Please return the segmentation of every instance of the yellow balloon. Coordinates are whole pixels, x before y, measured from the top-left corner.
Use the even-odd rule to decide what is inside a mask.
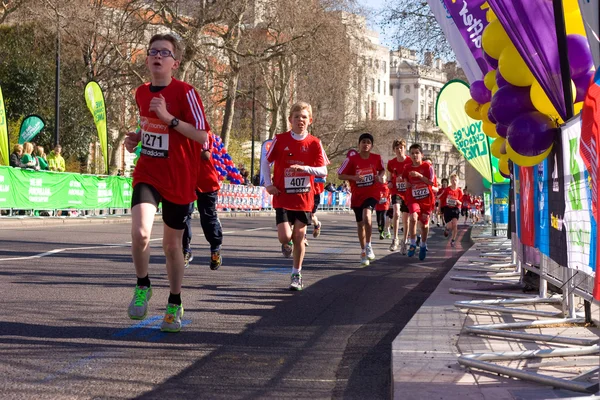
[[[496,15],[492,10],[491,8],[487,11],[486,15],[486,19],[488,23],[493,22],[491,21],[497,20],[497,16]]]
[[[499,89],[499,88],[496,84],[491,90],[492,96],[492,98],[495,94]]]
[[[573,12],[578,12],[580,11],[579,7],[578,0],[564,0],[563,3],[563,10],[564,14],[569,14]]]
[[[484,133],[489,137],[494,139],[499,137],[499,136],[496,131],[495,124],[488,122],[484,121],[483,123],[483,127],[482,128]]]
[[[502,52],[499,59],[499,65],[498,69],[507,82],[515,86],[525,87],[529,86],[533,83],[534,79],[533,75],[523,59],[514,45],[510,44]]]
[[[511,44],[510,39],[498,19],[495,19],[489,23],[487,27],[484,30],[482,36],[482,46],[485,52],[494,59],[498,59],[504,48]]]
[[[484,83],[486,87],[490,90],[492,90],[496,84],[496,70],[491,70],[485,75],[484,79]]]
[[[587,37],[585,28],[582,17],[578,9],[577,11],[569,13],[565,13],[565,23],[566,31],[567,35],[573,34],[577,34],[582,35]]]
[[[493,156],[499,159],[503,156],[502,151],[501,153],[502,146],[503,146],[506,139],[502,138],[503,137],[498,137],[491,143],[490,147],[490,151]]]
[[[482,105],[481,104],[480,111],[480,119],[485,122],[491,123],[491,122],[488,117],[488,112],[491,106],[491,102],[489,102]]]
[[[581,102],[575,103],[574,106],[574,115],[578,115],[582,110],[584,103],[582,100]]]
[[[481,119],[480,112],[480,107],[482,106],[473,99],[469,99],[465,104],[465,111],[469,117],[476,120],[480,120]]]
[[[558,112],[543,89],[538,81],[534,79],[534,81],[531,86],[530,93],[530,98],[534,106],[538,111],[542,113],[550,116],[554,119],[561,119]],[[571,80],[571,87],[573,95],[577,94],[576,93],[576,87],[575,83]]]
[[[516,164],[523,167],[527,167],[534,166],[540,163],[547,158],[553,148],[553,144],[544,152],[537,156],[524,156],[520,154],[515,151],[511,147],[507,140],[506,144],[506,148],[508,157]]]
[[[502,173],[506,175],[510,175],[509,162],[509,158],[508,156],[504,156],[500,158],[499,159],[499,169]]]

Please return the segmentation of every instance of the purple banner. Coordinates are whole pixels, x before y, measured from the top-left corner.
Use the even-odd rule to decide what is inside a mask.
[[[482,37],[483,31],[487,24],[486,13],[489,8],[486,0],[444,0],[444,3],[455,24],[468,46],[483,74],[484,75],[492,69],[485,60],[482,45]]]
[[[546,93],[561,117],[566,121],[566,114],[560,69],[559,54],[552,1],[544,0],[488,0],[492,9],[521,56]]]

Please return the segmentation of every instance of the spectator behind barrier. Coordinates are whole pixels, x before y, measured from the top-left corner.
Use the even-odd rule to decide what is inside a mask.
[[[37,146],[36,156],[41,170],[48,170],[49,168],[45,153],[44,148],[43,146]]]
[[[37,171],[40,170],[40,166],[37,157],[33,154],[34,148],[33,144],[29,142],[25,142],[23,146],[23,154],[21,160],[22,164],[26,165],[26,168],[33,169]]]
[[[13,149],[13,153],[10,156],[10,165],[11,167],[20,168],[25,168],[28,167],[24,164],[23,164],[21,160],[23,152],[23,146],[19,144],[16,144]]]
[[[62,148],[60,145],[56,145],[53,151],[51,151],[47,158],[48,163],[50,171],[65,172],[65,161],[61,154]]]

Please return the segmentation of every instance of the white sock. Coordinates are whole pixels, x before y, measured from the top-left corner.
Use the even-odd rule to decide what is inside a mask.
[[[366,244],[366,248],[371,247],[371,242],[367,242]]]
[[[300,269],[292,268],[292,274],[300,274]]]
[[[427,247],[427,245],[425,241],[422,241],[421,243],[421,247]]]

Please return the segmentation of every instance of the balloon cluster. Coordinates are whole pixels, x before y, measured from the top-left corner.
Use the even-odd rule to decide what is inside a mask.
[[[227,152],[227,150],[224,146],[224,144],[219,136],[214,135],[214,143],[211,154],[213,162],[213,164],[219,175],[219,180],[224,181],[226,178],[231,183],[236,184],[240,184],[243,182],[243,178],[239,171],[236,167],[231,157]]]
[[[558,125],[564,122],[543,89],[530,70],[491,9],[487,13],[488,26],[483,30],[482,43],[485,58],[492,70],[486,74],[483,80],[473,82],[470,89],[471,98],[465,103],[465,111],[471,118],[483,121],[483,132],[494,140],[489,151],[499,159],[499,169],[502,176],[509,177],[508,160],[520,166],[532,166],[538,164],[548,156],[552,149],[553,142]],[[564,0],[566,32],[567,31],[568,56],[574,96],[574,109],[576,114],[581,111],[583,100],[593,74],[593,61],[577,0]]]

